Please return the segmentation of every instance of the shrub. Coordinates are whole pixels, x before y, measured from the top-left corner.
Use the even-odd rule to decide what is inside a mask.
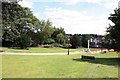
[[[55,47],[59,47],[60,45],[57,43],[53,43],[54,48]]]
[[[44,45],[44,48],[52,48],[52,45]]]

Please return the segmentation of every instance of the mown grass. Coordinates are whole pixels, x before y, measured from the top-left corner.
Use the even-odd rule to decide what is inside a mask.
[[[2,79],[2,55],[0,55],[0,79]]]
[[[39,47],[33,48],[34,47],[29,48],[29,50],[20,49],[16,48],[12,48],[2,47],[2,50],[8,52],[22,52],[35,53],[56,53],[63,52],[67,52],[68,49],[62,48],[37,48]],[[76,49],[70,49],[70,52],[78,51],[86,49],[84,48],[78,48]]]
[[[83,54],[69,55],[65,55],[43,56],[39,56],[21,55],[2,55],[2,68],[3,66],[2,77],[5,78],[117,78],[118,76],[118,54],[114,53],[109,53],[105,54]],[[95,56],[96,59],[94,60],[83,61],[79,58],[81,58],[81,55],[90,55]]]

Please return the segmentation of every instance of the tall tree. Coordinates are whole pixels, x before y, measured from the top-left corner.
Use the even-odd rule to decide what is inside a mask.
[[[117,50],[120,50],[120,8],[116,9],[115,9],[113,14],[110,14],[110,17],[108,19],[112,21],[114,24],[115,25],[110,25],[109,28],[107,28],[108,35],[107,33],[108,37],[109,35],[109,40],[110,40],[113,47],[111,47]]]
[[[54,42],[58,39],[56,39],[58,34],[63,33],[61,34],[65,35],[64,29],[62,28],[58,29],[53,27],[52,24],[53,23],[49,21],[51,20],[41,20],[41,21],[36,18],[33,14],[31,10],[29,8],[20,6],[18,3],[19,2],[9,2],[5,1],[5,3],[3,0],[2,5],[2,16],[3,20],[2,18],[3,25],[2,23],[3,31],[2,42],[3,46],[13,46],[23,48],[28,48],[23,46],[29,46],[27,47],[31,46],[29,45],[36,46],[39,44],[49,44]],[[24,43],[25,41],[25,44],[22,45],[22,43]],[[32,44],[30,44],[31,42],[29,41],[32,41]],[[28,42],[28,43],[26,42],[27,40]],[[55,35],[54,37],[52,36]],[[56,33],[57,31],[57,35]],[[23,39],[24,37],[25,39]],[[21,43],[21,47],[20,45]],[[26,38],[25,37],[26,35]]]
[[[57,34],[56,40],[57,39],[59,44],[65,43],[64,42],[64,35],[62,33],[58,33],[60,34]]]
[[[70,43],[71,43],[73,48],[79,48],[77,47],[81,46],[81,42],[80,37],[76,34],[74,34],[70,39]]]
[[[54,27],[53,29],[52,24],[48,19],[47,21],[43,20],[42,20],[39,27],[40,31],[38,32],[40,33],[39,36],[40,44],[44,44],[47,40],[49,37],[50,39],[52,34],[54,31]]]
[[[17,3],[14,3],[2,2],[2,18],[3,22],[2,20],[3,25],[2,23],[3,32],[3,36],[2,39],[3,37],[3,42],[13,43],[17,38],[18,36],[19,38],[20,34],[16,27],[15,23],[17,22],[18,14],[17,16],[18,12],[19,11],[15,11],[17,10],[21,10],[21,7],[17,5],[15,4]],[[8,43],[7,45],[9,45]],[[17,9],[16,8],[17,6]]]
[[[54,31],[52,35],[51,34],[52,39],[54,39],[56,43],[60,43],[59,40],[58,35],[60,37],[61,36],[64,40],[65,38],[65,32],[63,28],[55,28],[54,26]],[[64,42],[61,38],[62,44]]]
[[[19,40],[17,39],[23,36],[24,33],[26,36],[29,36],[29,38],[33,36],[30,35],[34,32],[33,28],[37,26],[39,26],[37,25],[41,22],[32,14],[32,12],[29,8],[25,7],[21,7],[17,2],[2,2],[2,21],[3,19],[2,23],[3,21],[2,25],[3,29],[3,33],[2,40],[3,40],[2,43],[4,47],[4,45],[9,46],[16,46],[16,40]],[[10,44],[5,44],[7,43],[12,43]]]

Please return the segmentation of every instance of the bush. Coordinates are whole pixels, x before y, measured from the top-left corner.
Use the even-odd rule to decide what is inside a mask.
[[[69,44],[64,44],[63,48],[68,48],[69,46],[69,48],[73,45]]]
[[[52,45],[44,45],[44,48],[52,48]]]
[[[57,43],[53,43],[54,48],[55,47],[59,47],[60,45]]]

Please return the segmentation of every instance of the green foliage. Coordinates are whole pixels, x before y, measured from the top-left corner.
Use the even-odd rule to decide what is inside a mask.
[[[63,28],[54,28],[54,31],[52,35],[51,34],[52,39],[54,39],[56,43],[63,44],[64,44],[65,40],[65,32]]]
[[[31,43],[31,41],[30,37],[26,35],[22,35],[21,37],[17,38],[16,43],[17,47],[20,47],[22,49],[28,49],[26,48],[30,47]]]
[[[21,39],[25,40],[25,41],[25,43],[28,36],[29,35],[31,37],[32,37],[31,35],[33,31],[32,30],[33,26],[37,25],[35,24],[36,20],[38,22],[40,21],[34,16],[33,15],[31,10],[30,12],[30,9],[25,7],[21,7],[16,1],[16,3],[2,2],[2,14],[3,26],[2,24],[3,28],[3,35],[2,37],[3,43],[5,42],[9,42],[13,43],[9,45],[4,44],[6,45],[3,44],[3,46],[21,46],[19,45],[15,45],[18,44],[14,42],[17,40],[18,40],[17,43],[19,41],[20,44],[22,42],[20,41],[18,39],[22,40]],[[23,34],[25,34],[24,36],[23,37]],[[27,35],[26,37],[25,36],[26,35],[27,33]],[[25,37],[25,39],[22,38]],[[28,45],[24,46],[27,47],[27,46]],[[28,42],[29,44],[29,39]],[[23,40],[22,43],[23,42],[24,42]]]
[[[56,38],[59,43],[63,43],[64,41],[64,35],[61,33],[57,34],[57,37]]]
[[[50,38],[49,38],[45,41],[45,44],[51,44],[56,42],[52,39]]]
[[[54,27],[53,29],[52,24],[48,19],[47,21],[43,20],[44,21],[41,21],[39,28],[40,29],[39,36],[39,42],[41,45],[46,43],[47,39],[51,38],[52,33],[54,32]]]
[[[79,48],[77,47],[81,46],[81,42],[80,37],[76,34],[74,35],[70,38],[70,42],[73,48]]]
[[[113,47],[111,48],[118,50],[120,50],[120,8],[117,9],[113,11],[115,12],[109,16],[111,17],[107,18],[112,21],[114,24],[115,25],[110,25],[108,29],[107,27],[107,29],[108,35],[107,33],[108,37],[108,40],[112,40],[111,41],[110,45],[111,43]]]
[[[82,45],[83,47],[87,47],[88,43],[88,39],[89,41],[91,39],[91,35],[87,34],[85,35],[83,35],[82,38]]]
[[[13,3],[13,4],[5,2],[3,2],[2,5],[2,21],[3,25],[2,23],[3,33],[3,41],[7,41],[14,42],[14,41],[18,36],[19,38],[20,33],[19,32],[16,28],[15,26],[16,26],[17,19],[16,21],[17,17],[18,19],[18,14],[20,13],[16,12],[16,10],[20,10],[20,6]],[[16,8],[17,6],[18,8],[19,9]]]
[[[32,12],[29,8],[20,6],[16,1],[16,3],[2,2],[2,10],[3,26],[2,24],[3,28],[3,34],[2,39],[3,43],[2,41],[3,46],[13,46],[15,47],[20,46],[18,47],[22,46],[28,47],[26,46],[28,45],[29,48],[29,46],[27,43],[28,43],[29,43],[28,37],[28,35],[31,40],[32,41],[31,46],[36,46],[40,44],[41,45],[46,44],[50,44],[56,42],[58,42],[57,35],[60,33],[64,34],[65,35],[64,29],[60,28],[61,29],[57,28],[59,29],[55,28],[53,28],[52,24],[53,23],[49,21],[51,20],[41,20],[41,21],[34,16]],[[22,44],[19,43],[26,42],[28,39],[28,42],[26,43],[26,45]],[[58,34],[55,34],[55,31],[59,32],[58,33]],[[54,35],[56,36],[52,38],[51,38],[53,34]],[[20,47],[22,48],[24,47]],[[26,39],[23,39],[24,38]],[[8,44],[9,43],[11,44]]]

